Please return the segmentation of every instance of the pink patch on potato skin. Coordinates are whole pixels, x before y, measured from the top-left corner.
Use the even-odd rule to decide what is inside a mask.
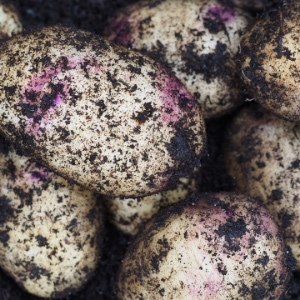
[[[129,46],[131,43],[132,38],[131,25],[131,24],[128,17],[123,16],[116,19],[112,20],[108,26],[110,30],[111,34],[109,38],[111,40],[112,40],[117,43],[125,46]]]
[[[198,298],[203,295],[202,291],[203,287],[198,283],[197,276],[196,274],[191,273],[187,275],[185,279],[185,283],[187,287],[189,294],[193,296],[193,297],[197,299]]]
[[[32,172],[31,173],[30,178],[32,182],[36,182],[45,181],[49,180],[51,176],[50,175],[49,173],[42,170],[37,170]]]
[[[271,233],[273,235],[277,235],[279,230],[277,225],[274,220],[270,217],[269,213],[266,210],[266,213],[262,213],[260,217],[261,217],[261,223],[260,225],[262,230],[263,230],[268,233]]]
[[[10,177],[7,184],[7,188],[13,189],[12,188],[20,186],[22,188],[27,187],[31,188],[43,183],[51,180],[52,176],[54,175],[51,171],[46,169],[46,168],[39,166],[34,162],[28,162],[28,163],[17,170],[14,174],[14,176]]]
[[[26,131],[34,134],[38,136],[42,135],[43,129],[50,120],[49,114],[53,113],[64,101],[69,96],[70,88],[70,84],[72,81],[72,75],[65,76],[63,80],[59,79],[57,83],[53,85],[52,79],[56,76],[64,72],[75,69],[86,61],[84,58],[63,57],[61,62],[56,66],[49,66],[39,73],[33,75],[30,81],[23,89],[23,98],[21,101],[21,105],[27,117],[26,126]],[[100,68],[97,62],[92,61],[88,66],[89,71],[95,73],[99,72]],[[51,93],[44,91],[47,86],[51,89]],[[90,62],[87,57],[86,62]]]
[[[216,6],[211,6],[206,10],[205,17],[213,20],[217,20],[221,21],[226,24],[230,24],[234,21],[235,17],[235,13],[234,9],[220,5],[214,5]]]
[[[162,81],[162,86],[160,98],[164,105],[164,111],[162,115],[162,119],[163,123],[175,123],[180,120],[181,117],[185,115],[185,112],[189,113],[190,112],[194,112],[195,109],[198,108],[196,101],[186,88],[183,85],[175,76],[171,76],[168,72],[162,72],[157,79],[160,84]]]
[[[204,277],[202,271],[195,271],[188,274],[185,278],[185,283],[188,289],[189,294],[196,299],[214,299],[219,293],[223,288],[223,277],[218,270],[214,267],[206,277]]]
[[[204,295],[208,300],[210,297],[214,297],[211,299],[214,299],[219,293],[223,288],[223,278],[220,278],[220,272],[216,270],[215,270],[211,272],[207,279],[205,283],[205,291]]]

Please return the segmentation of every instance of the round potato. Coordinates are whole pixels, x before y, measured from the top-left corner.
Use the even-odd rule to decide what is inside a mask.
[[[123,300],[136,299],[210,300],[228,300],[279,299],[285,290],[291,273],[290,267],[293,263],[293,259],[286,247],[279,229],[268,211],[246,196],[238,194],[219,193],[192,196],[188,201],[180,202],[158,214],[132,243],[124,259],[118,281],[118,297]]]
[[[200,103],[205,118],[211,118],[224,114],[238,105],[242,101],[239,92],[235,56],[238,52],[241,35],[247,24],[250,17],[247,13],[235,8],[223,5],[214,0],[164,0],[160,1],[144,0],[132,5],[119,12],[115,18],[111,20],[106,29],[106,34],[108,38],[117,42],[145,52],[156,59],[161,60],[170,67],[184,84]]]
[[[22,31],[22,25],[20,21],[18,13],[12,3],[8,0],[0,0],[0,40],[5,39],[10,37],[14,34]]]
[[[97,201],[97,197],[91,192],[87,191],[75,184],[71,183],[28,158],[18,154],[10,147],[6,146],[1,137],[0,144],[0,249],[0,266],[23,288],[30,293],[40,297],[51,298],[65,297],[81,288],[91,276],[95,270],[99,259],[103,224],[102,208]]]
[[[194,176],[189,178],[180,178],[180,179],[175,189],[165,191],[149,196],[138,198],[122,198],[118,197],[112,198],[108,198],[104,197],[104,202],[110,214],[109,220],[120,230],[126,234],[133,235],[137,234],[143,224],[157,213],[161,208],[178,202],[186,198],[191,193],[197,191],[197,185]]]
[[[299,48],[300,26],[300,1],[287,1],[281,10],[277,9],[270,12],[268,17],[257,21],[251,30],[245,34],[241,44],[242,77],[245,85],[256,101],[270,111],[284,118],[299,122],[300,118],[300,53]]]
[[[0,46],[0,131],[27,153],[36,157],[56,172],[88,188],[105,195],[134,197],[145,196],[174,186],[180,177],[188,176],[200,162],[204,142],[205,130],[200,108],[195,100],[178,79],[153,60],[119,46],[113,45],[101,38],[90,33],[62,27],[49,27],[36,32],[15,36]]]
[[[238,189],[258,199],[265,204],[281,227],[284,233],[287,242],[290,246],[297,261],[297,268],[300,269],[300,159],[300,126],[293,122],[284,120],[277,117],[272,114],[256,108],[249,107],[242,110],[235,118],[230,126],[225,149],[225,159],[228,171],[235,180]]]

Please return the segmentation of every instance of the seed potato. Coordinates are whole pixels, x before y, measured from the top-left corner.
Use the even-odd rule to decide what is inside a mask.
[[[113,45],[101,38],[90,33],[62,27],[49,27],[39,31],[17,35],[0,46],[0,126],[0,131],[20,148],[39,159],[50,168],[67,178],[74,180],[87,188],[109,196],[119,196],[134,197],[145,196],[174,186],[180,177],[188,176],[195,167],[199,165],[204,142],[205,130],[201,112],[195,100],[178,79],[153,60],[119,46]]]
[[[297,269],[300,269],[300,159],[300,128],[299,124],[281,119],[272,114],[253,107],[246,107],[235,118],[230,126],[225,149],[226,164],[229,173],[235,180],[237,188],[251,196],[256,198],[266,205],[282,229],[287,242],[290,246],[297,261]]]
[[[175,189],[165,191],[149,196],[138,198],[126,198],[124,199],[119,197],[109,198],[104,197],[103,200],[108,210],[110,220],[114,226],[126,234],[133,235],[137,234],[147,220],[150,220],[161,208],[183,200],[191,193],[197,191],[197,185],[194,176],[189,178],[180,178],[180,179]]]
[[[0,267],[8,274],[23,288],[30,293],[40,297],[49,298],[65,297],[81,288],[92,275],[96,268],[99,258],[103,223],[102,210],[94,194],[66,180],[26,157],[19,155],[11,147],[7,147],[1,138],[0,145],[0,244]]]
[[[12,35],[22,31],[22,25],[20,21],[18,12],[17,11],[11,2],[12,1],[6,0],[0,0],[0,40],[8,38],[12,36]]]
[[[250,15],[236,8],[223,5],[213,0],[164,0],[160,1],[144,0],[127,7],[118,13],[116,17],[111,20],[107,27],[106,32],[108,38],[117,42],[145,52],[156,59],[165,62],[175,73],[200,103],[205,118],[211,118],[224,114],[238,105],[241,101],[239,94],[235,56],[238,52],[241,34],[249,22]]]
[[[270,12],[267,18],[265,17],[255,23],[252,29],[248,31],[242,41],[241,46],[242,77],[245,85],[256,101],[265,108],[281,117],[298,122],[300,121],[300,49],[299,45],[300,31],[300,1],[287,1],[281,10],[277,9]]]
[[[239,194],[219,193],[213,194],[195,195],[188,200],[178,203],[156,215],[153,219],[131,244],[123,262],[118,280],[118,296],[120,300],[139,299],[202,300],[279,299],[284,292],[290,276],[290,268],[294,261],[284,243],[283,238],[276,224],[268,211],[246,196]]]

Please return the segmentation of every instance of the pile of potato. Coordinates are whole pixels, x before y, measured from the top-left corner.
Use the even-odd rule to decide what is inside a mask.
[[[28,293],[45,298],[62,298],[77,293],[95,273],[104,247],[104,219],[108,218],[120,231],[133,237],[120,266],[111,299],[172,299],[180,300],[209,299],[283,299],[293,271],[300,268],[300,233],[298,205],[300,201],[300,156],[299,145],[300,87],[300,0],[288,0],[270,7],[269,1],[213,0],[140,0],[117,11],[109,18],[101,35],[75,28],[58,25],[23,31],[17,10],[8,1],[0,0],[0,134],[0,235],[0,268]],[[234,188],[230,191],[204,193],[205,164],[211,152],[207,142],[207,125],[225,115],[233,116],[223,138],[220,154],[224,159],[223,168],[231,178]],[[259,103],[243,104],[249,100]]]

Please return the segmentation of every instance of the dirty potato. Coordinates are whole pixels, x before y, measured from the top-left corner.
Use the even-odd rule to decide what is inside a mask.
[[[263,17],[255,23],[252,29],[247,32],[241,43],[241,74],[246,87],[256,101],[265,108],[281,117],[294,121],[300,122],[300,53],[299,48],[300,26],[300,1],[286,1],[282,9],[271,10],[267,18]]]
[[[178,79],[153,60],[120,46],[113,45],[101,38],[90,33],[62,27],[49,27],[36,32],[18,35],[3,43],[0,48],[0,131],[20,148],[39,159],[45,164],[63,176],[76,181],[87,188],[109,196],[119,196],[136,197],[149,195],[174,186],[180,177],[188,176],[200,162],[204,142],[205,130],[200,108],[195,100]]]
[[[223,5],[214,0],[166,0],[160,1],[144,0],[127,7],[108,23],[106,30],[106,36],[116,42],[144,52],[158,60],[162,61],[172,69],[176,75],[196,98],[202,107],[204,117],[208,119],[222,115],[233,109],[243,101],[239,94],[239,86],[235,58],[238,52],[241,35],[251,17],[246,12],[233,7]]]
[[[259,299],[264,300],[279,299],[285,290],[289,279],[294,261],[285,245],[280,230],[268,211],[246,196],[241,194],[220,193],[214,194],[195,195],[187,200],[176,204],[160,212],[134,240],[125,256],[118,279],[118,296],[120,300],[138,299],[209,300],[248,300]]]
[[[8,274],[23,288],[30,293],[40,297],[51,298],[65,297],[81,288],[91,276],[95,270],[99,259],[103,223],[102,210],[95,195],[73,183],[71,183],[30,159],[19,154],[9,146],[0,138],[0,145],[0,266]]]
[[[256,107],[246,107],[237,115],[229,126],[228,133],[225,144],[225,160],[229,174],[233,177],[236,184],[237,189],[261,201],[270,211],[283,230],[286,241],[290,246],[297,261],[297,269],[300,269],[300,159],[300,128],[299,124],[279,118]]]

